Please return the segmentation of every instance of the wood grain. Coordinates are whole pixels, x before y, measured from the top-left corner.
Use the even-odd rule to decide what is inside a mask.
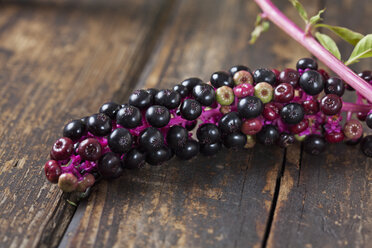
[[[32,4],[24,5],[2,4],[0,10],[0,111],[0,126],[0,247],[52,247],[57,245],[74,211],[74,207],[66,203],[66,199],[57,188],[44,179],[43,164],[48,158],[48,151],[53,142],[60,134],[63,124],[73,118],[77,118],[96,111],[101,103],[109,99],[121,88],[131,89],[134,83],[126,80],[133,71],[132,64],[148,55],[137,53],[140,48],[154,44],[156,39],[153,35],[152,25],[158,24],[160,12],[166,1],[138,1],[122,2],[120,6],[112,7],[92,4],[87,8],[78,5],[62,6]]]
[[[280,176],[284,153],[281,149],[258,146],[252,151],[224,151],[215,157],[207,158],[200,156],[189,162],[184,162],[174,159],[160,167],[148,167],[139,171],[130,171],[118,181],[100,183],[86,202],[79,206],[77,212],[62,241],[61,247],[119,247],[123,246],[134,247],[261,247],[264,239],[277,180]],[[179,1],[172,13],[172,17],[154,53],[139,80],[139,87],[151,87],[164,88],[172,86],[186,77],[197,76],[207,81],[210,74],[214,71],[228,68],[237,63],[248,64],[253,68],[275,66],[293,66],[298,58],[308,54],[275,27],[270,33],[265,34],[255,47],[249,47],[247,43],[251,29],[245,24],[253,22],[258,11],[254,3],[242,1],[198,1]],[[287,3],[281,5],[287,13],[292,11]]]

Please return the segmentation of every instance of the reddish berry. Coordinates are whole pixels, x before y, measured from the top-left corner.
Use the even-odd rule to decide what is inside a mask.
[[[244,121],[242,125],[241,130],[244,134],[249,135],[253,135],[259,132],[262,128],[262,122],[257,118],[252,118],[254,119],[249,119]]]
[[[318,69],[318,72],[323,76],[325,80],[328,80],[330,78],[328,73],[324,70],[322,69]]]
[[[293,99],[294,95],[294,91],[293,86],[287,83],[281,83],[275,88],[274,93],[274,101],[282,103],[286,103],[291,101]]]
[[[101,146],[99,142],[94,138],[87,138],[80,143],[78,149],[78,153],[81,157],[81,158],[85,160],[92,161],[98,160],[101,156]]]
[[[359,112],[357,114],[357,118],[361,121],[366,121],[368,113],[367,115],[367,113]]]
[[[306,114],[311,115],[313,115],[317,113],[318,111],[319,113],[319,104],[317,100],[311,99],[309,100],[307,100],[302,103],[302,105],[304,109]]]
[[[45,174],[48,180],[52,183],[57,183],[58,181],[58,179],[62,172],[61,173],[61,169],[56,160],[50,160],[46,162],[44,168]]]
[[[325,136],[326,141],[330,143],[338,143],[343,141],[345,136],[344,136],[343,132],[332,132],[330,133],[326,133]]]
[[[350,120],[345,123],[343,131],[345,135],[348,139],[353,139],[353,140],[357,139],[361,137],[363,133],[363,128],[361,123],[357,120],[353,119],[354,120]]]
[[[322,98],[320,104],[320,108],[323,113],[327,115],[334,115],[339,113],[342,107],[342,101],[340,97],[334,94],[328,94]]]
[[[52,159],[59,160],[63,160],[68,159],[73,152],[73,143],[71,139],[66,137],[61,137],[63,138],[59,138],[54,144],[50,153]]]
[[[303,119],[302,121],[296,124],[290,126],[290,131],[294,134],[298,134],[304,131],[308,128],[309,124],[309,121],[307,119]]]
[[[78,185],[78,179],[71,173],[63,173],[59,178],[58,183],[58,187],[65,192],[70,192],[75,191]]]
[[[89,187],[93,186],[95,182],[95,178],[92,174],[88,173],[84,175],[83,179],[78,182],[77,188],[76,190],[80,192],[85,192]]]
[[[299,72],[293,69],[290,69],[288,68],[286,69],[280,73],[279,78],[279,82],[282,83],[286,83],[292,85],[294,88],[298,86],[298,81],[300,77],[300,76]]]
[[[264,109],[262,114],[265,119],[269,121],[272,121],[280,117],[280,109],[277,104],[273,103],[269,103],[265,105]]]
[[[252,84],[246,83],[242,84],[241,84],[235,87],[234,86],[233,92],[234,90],[234,95],[239,98],[243,98],[250,95],[253,95],[255,90],[254,91],[254,86],[253,88]]]

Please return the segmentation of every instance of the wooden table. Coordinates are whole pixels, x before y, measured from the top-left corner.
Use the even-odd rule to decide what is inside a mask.
[[[0,10],[0,202],[0,247],[250,247],[372,247],[372,160],[363,156],[357,147],[334,145],[323,155],[315,157],[302,153],[299,144],[284,151],[278,148],[258,146],[254,149],[236,152],[225,150],[213,158],[200,156],[186,163],[175,159],[159,167],[147,167],[138,171],[127,171],[119,180],[99,183],[88,198],[75,207],[67,202],[71,195],[65,194],[45,180],[42,164],[48,159],[48,151],[67,121],[96,112],[102,103],[111,99],[124,103],[133,88],[150,87],[167,88],[192,75],[207,80],[212,72],[230,67],[235,64],[245,64],[253,68],[268,67],[281,69],[294,66],[298,59],[310,54],[274,26],[253,47],[247,44],[258,9],[253,1],[182,0],[74,1],[25,0],[21,1],[1,1]],[[370,0],[302,0],[312,14],[324,5],[328,6],[325,17],[328,23],[346,26],[363,33],[371,32],[372,7]],[[301,23],[297,14],[286,0],[276,0],[277,5],[293,19]],[[359,71],[372,68],[370,60],[353,68]],[[341,49],[345,55],[351,51],[351,47],[341,42]]]

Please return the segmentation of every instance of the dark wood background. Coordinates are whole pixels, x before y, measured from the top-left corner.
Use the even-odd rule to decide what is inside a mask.
[[[200,1],[164,0],[92,1],[56,0],[12,1],[0,1],[0,247],[263,247],[372,247],[372,160],[362,155],[358,148],[334,145],[324,154],[318,157],[303,154],[299,145],[284,150],[258,146],[254,149],[235,152],[225,150],[213,158],[200,156],[186,163],[175,159],[160,167],[147,167],[139,171],[129,171],[120,179],[110,182],[100,182],[87,199],[82,201],[75,207],[66,202],[73,196],[63,193],[56,187],[45,180],[42,164],[48,159],[48,151],[67,121],[96,112],[101,104],[109,99],[124,102],[133,88],[150,87],[167,88],[192,75],[207,80],[212,72],[230,67],[235,64],[245,64],[253,68],[266,67],[277,68],[294,67],[297,60],[309,54],[281,31],[272,25],[269,32],[264,34],[255,46],[249,46],[248,41],[258,9],[253,1],[235,0],[206,0]],[[302,0],[311,15],[326,5],[327,9],[325,16],[327,23],[346,26],[363,33],[371,32],[372,5],[370,0]],[[301,22],[293,7],[285,0],[277,0],[278,7],[295,20]],[[353,68],[359,71],[372,68],[371,61],[366,61]],[[346,43],[340,43],[342,54],[349,54],[351,49]]]

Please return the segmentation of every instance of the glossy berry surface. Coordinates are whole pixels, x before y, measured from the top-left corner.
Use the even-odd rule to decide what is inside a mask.
[[[163,163],[170,159],[171,155],[171,152],[169,148],[165,146],[162,146],[159,148],[148,152],[146,158],[146,162],[153,166],[162,164]]]
[[[129,151],[129,152],[125,154],[124,159],[124,164],[125,168],[132,169],[139,169],[143,167],[144,167],[145,164],[146,154],[142,152],[135,148],[134,148]]]
[[[54,143],[52,148],[50,152],[51,158],[55,160],[63,160],[68,159],[73,152],[73,143],[71,139],[66,137],[61,137],[63,138],[60,138]]]
[[[187,87],[181,84],[177,84],[179,85],[175,85],[173,88],[174,91],[178,92],[181,98],[183,98],[189,95],[189,91]]]
[[[77,186],[76,191],[81,192],[85,192],[88,188],[93,186],[95,182],[95,178],[92,174],[88,173],[86,173],[83,177],[83,179],[79,181]]]
[[[211,123],[201,124],[197,131],[197,137],[200,144],[210,144],[219,142],[221,137],[220,131],[218,127],[214,124]]]
[[[319,112],[319,105],[318,101],[317,101],[313,99],[309,99],[311,100],[305,100],[302,104],[303,107],[306,114],[311,115],[313,115]]]
[[[113,179],[118,177],[122,175],[123,170],[122,166],[122,162],[120,158],[117,154],[110,152],[102,156],[98,163],[98,170],[104,179]]]
[[[106,115],[111,119],[114,120],[116,118],[116,114],[119,109],[120,109],[120,105],[114,102],[106,102],[100,107],[99,112],[100,113],[102,113]]]
[[[267,69],[258,69],[253,72],[253,77],[254,81],[256,84],[261,82],[265,82],[268,83],[273,86],[276,84],[276,77],[275,73],[271,70]]]
[[[123,154],[127,152],[131,149],[132,145],[132,136],[128,130],[124,128],[118,128],[111,133],[108,138],[108,145],[111,150],[112,151],[119,154]]]
[[[280,112],[280,115],[283,121],[288,124],[296,124],[302,121],[304,117],[305,113],[303,108],[300,104],[296,103],[290,103],[286,105],[285,105]]]
[[[241,129],[241,132],[247,135],[253,135],[259,132],[262,128],[263,124],[261,120],[257,118],[252,118],[254,119],[248,119],[243,121]]]
[[[135,90],[129,97],[129,104],[136,107],[140,109],[144,109],[151,105],[152,103],[153,98],[151,94],[148,91],[140,89],[141,90]]]
[[[275,87],[274,94],[274,101],[282,103],[287,103],[291,101],[294,97],[294,89],[292,85],[287,83],[282,83]]]
[[[216,98],[216,94],[212,86],[209,85],[204,83],[202,84],[197,85],[193,88],[193,92],[192,92],[194,99],[198,101],[201,105],[205,106],[209,106],[213,104],[214,103]]]
[[[122,107],[117,113],[116,119],[117,123],[124,127],[129,129],[134,128],[142,124],[142,116],[140,111],[138,108],[128,104],[126,104],[122,106]]]
[[[187,129],[181,126],[177,125],[173,126],[168,130],[166,137],[167,145],[173,149],[176,149],[180,147],[183,147],[188,139],[188,133]]]
[[[66,137],[67,137],[74,141],[79,140],[85,133],[86,129],[86,125],[80,120],[73,120],[67,124],[66,125],[63,130],[63,136]]]
[[[155,95],[154,99],[154,103],[158,105],[164,106],[169,109],[174,109],[178,107],[180,103],[181,99],[181,98],[180,94],[176,91],[172,90],[161,90]]]
[[[60,167],[57,162],[58,161],[52,160],[50,160],[45,163],[44,168],[45,175],[47,178],[51,183],[58,183],[58,179],[62,172]]]
[[[326,146],[326,141],[320,135],[312,134],[306,137],[304,141],[304,150],[308,153],[313,155],[317,155],[321,153],[325,150]]]
[[[342,107],[342,101],[340,97],[336,95],[332,94],[328,94],[321,99],[320,104],[320,108],[322,112],[326,115],[334,115],[339,113]]]
[[[71,192],[75,191],[78,185],[78,179],[71,173],[65,173],[61,174],[58,180],[58,187],[65,192]]]
[[[294,88],[298,86],[298,81],[300,77],[300,75],[297,70],[286,68],[288,69],[286,69],[280,73],[279,78],[279,82],[282,83],[290,84]]]
[[[366,123],[368,127],[372,129],[372,113],[371,113],[367,115],[366,119]]]
[[[326,133],[325,136],[325,140],[329,143],[338,143],[343,141],[345,137],[343,133],[344,132],[339,132],[333,131],[335,132]]]
[[[227,86],[233,89],[234,85],[231,75],[228,73],[223,71],[219,71],[212,74],[210,80],[211,83],[214,88],[218,88],[223,86]]]
[[[207,156],[211,156],[216,154],[221,150],[222,146],[220,142],[216,142],[218,143],[206,144],[200,144],[200,151],[203,155]]]
[[[227,134],[240,131],[242,123],[241,119],[240,118],[236,112],[232,112],[225,114],[219,121],[218,126],[222,133]]]
[[[316,70],[318,69],[318,65],[316,61],[314,59],[310,58],[303,58],[299,60],[296,65],[297,70],[299,69],[303,70],[307,69]]]
[[[280,117],[280,110],[278,104],[272,103],[267,103],[269,104],[265,104],[264,109],[262,113],[263,116],[266,120],[271,121],[272,121]]]
[[[186,119],[187,120],[194,120],[198,118],[201,114],[202,113],[202,109],[201,104],[197,101],[193,99],[185,99],[181,105],[180,109],[182,118]]]
[[[291,132],[291,133],[296,134],[298,134],[304,131],[308,128],[309,124],[309,121],[307,119],[303,119],[303,120],[296,124],[290,125],[289,128]]]
[[[234,84],[236,85],[245,84],[249,84],[253,85],[254,83],[253,77],[250,72],[242,70],[234,74],[233,79]]]
[[[145,116],[148,123],[154,127],[160,128],[165,126],[169,123],[170,119],[170,113],[168,109],[166,107],[158,105],[153,105],[147,109]]]
[[[232,77],[233,76],[237,73],[235,72],[244,71],[251,72],[250,68],[246,66],[242,65],[234,65],[236,66],[232,66],[229,70],[229,71]]]
[[[256,84],[254,88],[254,96],[255,96],[261,100],[264,104],[269,102],[272,100],[273,96],[274,89],[273,88],[271,85],[271,84],[265,82],[261,82],[257,84]]]
[[[276,143],[279,137],[279,133],[278,128],[272,125],[265,125],[261,130],[256,136],[258,142],[265,145],[272,145]]]
[[[149,88],[145,90],[151,95],[151,97],[152,102],[155,96],[159,91],[159,89],[153,88]]]
[[[102,113],[97,113],[99,114],[95,114],[89,117],[87,127],[89,132],[97,136],[104,136],[109,134],[112,128],[112,123],[110,118],[106,115]]]
[[[353,119],[346,122],[343,129],[344,135],[349,139],[359,139],[363,134],[363,127],[361,123],[357,120]]]
[[[239,99],[238,106],[238,111],[241,116],[248,119],[250,118],[254,118],[258,116],[262,113],[264,106],[261,100],[258,98],[254,96],[247,96],[247,97]]]
[[[345,88],[344,83],[341,79],[334,77],[330,77],[325,83],[325,85],[324,90],[326,94],[334,94],[340,97],[344,94]]]
[[[235,96],[239,98],[243,98],[247,96],[252,96],[254,93],[254,89],[253,85],[252,85],[248,83],[244,83],[246,84],[241,84],[237,86],[234,87],[233,91]]]
[[[164,142],[164,138],[161,132],[156,128],[152,127],[148,127],[140,134],[139,139],[139,143],[142,148],[148,152],[158,149],[163,146]]]
[[[293,134],[285,133],[281,133],[279,136],[279,137],[276,142],[279,147],[284,148],[285,148],[291,145],[295,142],[295,139]]]
[[[102,151],[102,149],[100,143],[94,138],[88,138],[80,142],[80,143],[78,147],[78,153],[81,157],[84,160],[93,161],[97,160],[101,157]]]
[[[223,144],[228,148],[244,148],[245,145],[247,141],[247,136],[244,134],[240,132],[236,132],[225,135],[223,138]]]
[[[224,106],[231,105],[233,102],[235,97],[234,94],[233,89],[227,86],[221,86],[223,87],[219,87],[216,91],[216,99],[219,104]]]
[[[310,70],[305,72],[300,76],[299,83],[300,86],[305,92],[306,93],[310,95],[316,95],[318,94],[324,89],[325,81],[322,75],[316,71],[312,70]]]
[[[195,156],[199,153],[199,143],[196,141],[192,139],[190,139],[185,142],[184,146],[180,147],[174,151],[177,157],[184,160],[188,160]]]
[[[372,157],[372,135],[370,135],[365,137],[364,137],[362,141],[361,142],[361,149],[364,154],[369,157]]]
[[[200,84],[204,82],[201,79],[193,77],[194,78],[190,78],[186,79],[180,83],[184,86],[189,90],[187,91],[192,92],[193,88],[198,84]]]

